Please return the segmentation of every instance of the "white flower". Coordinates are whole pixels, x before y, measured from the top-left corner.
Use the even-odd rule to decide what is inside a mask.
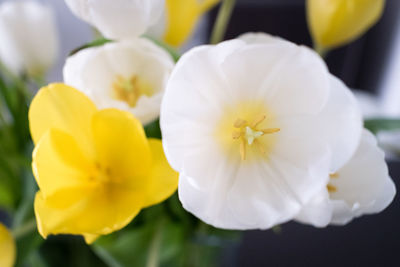
[[[388,169],[384,158],[384,154],[379,148],[375,137],[368,131],[364,130],[360,144],[353,158],[343,167],[335,173],[330,175],[329,185],[307,204],[297,218],[298,221],[319,227],[323,227],[329,224],[343,225],[355,218],[365,214],[370,214],[379,213],[391,203],[396,193],[396,189],[393,182],[389,176]]]
[[[174,66],[174,63],[170,55],[147,39],[141,38],[134,40],[110,43],[100,47],[86,49],[81,51],[67,59],[64,69],[64,82],[80,90],[89,96],[96,104],[100,108],[108,108],[112,107],[132,112],[136,116],[145,124],[155,119],[159,116],[161,101],[167,81]]]
[[[56,59],[59,45],[57,29],[53,10],[49,7],[34,1],[9,1],[1,3],[0,8],[0,59],[7,68],[16,74],[20,74],[24,72],[34,76],[41,76],[52,66]]]
[[[249,34],[237,40],[224,42],[216,46],[204,46],[193,49],[181,58],[171,76],[161,108],[161,124],[164,148],[167,158],[174,169],[180,172],[179,196],[184,208],[206,222],[220,228],[237,229],[265,229],[292,219],[306,203],[326,186],[331,168],[342,167],[351,157],[358,145],[361,132],[361,115],[349,90],[339,81],[328,73],[325,65],[318,55],[309,49],[263,34]],[[332,157],[334,164],[330,165]]]
[[[74,14],[98,29],[105,37],[112,39],[131,39],[139,36],[147,31],[152,26],[158,22],[164,11],[165,0],[98,0],[94,1],[90,0],[65,0],[67,4]]]

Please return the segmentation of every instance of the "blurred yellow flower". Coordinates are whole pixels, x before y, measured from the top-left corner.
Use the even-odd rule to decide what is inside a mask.
[[[0,266],[5,267],[11,267],[14,265],[16,253],[16,247],[14,239],[11,234],[5,226],[0,223]]]
[[[198,21],[202,15],[208,11],[218,3],[221,1],[219,0],[166,0],[167,18],[167,22],[165,34],[163,39],[169,44],[175,46],[180,46],[189,38],[193,31]]]
[[[31,134],[36,145],[33,155],[32,169],[40,190],[35,198],[35,211],[39,233],[45,238],[50,234],[71,234],[84,235],[88,243],[92,242],[100,235],[108,234],[124,227],[137,215],[142,208],[159,203],[169,197],[177,188],[178,176],[170,167],[165,158],[160,140],[146,138],[142,125],[131,113],[115,109],[97,110],[95,104],[79,91],[63,84],[53,84],[41,89],[32,102],[29,112],[29,118]]]
[[[377,22],[383,11],[385,3],[385,0],[307,0],[307,10],[308,22],[312,36],[318,50],[328,50],[348,43],[358,38]]]

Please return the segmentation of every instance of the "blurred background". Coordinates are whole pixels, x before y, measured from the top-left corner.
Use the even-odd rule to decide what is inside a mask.
[[[381,213],[373,216],[365,216],[343,227],[330,227],[319,229],[294,223],[284,224],[279,231],[251,231],[246,233],[243,242],[238,246],[229,249],[221,262],[222,266],[244,267],[251,266],[400,266],[400,231],[399,227],[400,217],[400,200],[397,196],[390,207]],[[340,78],[351,88],[371,93],[380,100],[377,113],[381,115],[400,116],[400,0],[387,0],[384,13],[380,21],[361,38],[347,46],[335,50],[328,54],[326,61],[331,72]],[[239,0],[225,39],[229,39],[249,31],[261,31],[282,37],[299,44],[312,46],[311,40],[306,21],[304,0]],[[62,69],[65,59],[72,50],[94,39],[94,31],[89,25],[75,18],[62,0],[37,0],[51,6],[56,10],[61,48],[57,63],[47,77],[49,81],[62,81]],[[215,9],[200,23],[195,35],[183,50],[189,49],[191,46],[207,42],[216,14]],[[400,185],[400,162],[392,158],[389,162],[391,175],[397,185]]]
[[[335,50],[328,54],[326,60],[331,72],[342,79],[349,87],[368,92],[380,97],[385,103],[381,108],[382,114],[396,116],[400,114],[400,77],[399,73],[400,67],[400,0],[387,0],[383,16],[377,24],[362,37],[349,45]],[[299,44],[312,46],[311,38],[308,29],[305,14],[305,0],[238,0],[227,34],[226,39],[234,38],[243,33],[250,31],[261,31],[282,37]],[[63,1],[47,0],[37,0],[51,6],[56,10],[61,42],[61,51],[56,65],[50,73],[48,77],[50,81],[62,81],[62,69],[65,59],[73,49],[93,40],[94,32],[89,25],[74,17]],[[199,44],[206,43],[218,10],[214,9],[209,16],[205,18],[199,23],[197,31],[191,40],[184,46],[184,50]]]

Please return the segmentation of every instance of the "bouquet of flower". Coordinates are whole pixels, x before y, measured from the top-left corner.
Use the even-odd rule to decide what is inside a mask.
[[[6,1],[0,5],[0,55],[1,65],[0,88],[0,212],[0,266],[59,266],[63,262],[69,266],[215,266],[223,249],[239,241],[243,229],[276,229],[282,224],[292,220],[317,227],[346,224],[356,217],[380,212],[392,202],[396,189],[389,175],[384,155],[372,133],[363,127],[362,114],[355,97],[343,82],[329,73],[322,57],[331,50],[355,40],[379,20],[385,0],[306,0],[306,13],[316,50],[264,33],[247,33],[232,40],[223,40],[236,0],[65,0],[66,4],[76,16],[93,26],[102,37],[71,52],[64,65],[62,82],[47,84],[45,76],[58,54],[58,38],[52,9],[34,1]],[[199,19],[219,3],[219,10],[209,45],[195,47],[182,54],[180,48],[190,37]],[[388,121],[383,120],[368,124],[373,131],[387,125]]]

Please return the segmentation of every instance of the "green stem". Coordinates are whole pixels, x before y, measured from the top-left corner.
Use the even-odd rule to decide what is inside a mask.
[[[160,220],[156,229],[156,231],[151,242],[148,255],[146,267],[158,267],[159,265],[159,256],[160,248],[162,240],[164,227],[165,223],[164,220]]]
[[[14,229],[13,229],[12,233],[15,239],[19,239],[35,231],[36,227],[36,220],[34,219],[32,219],[21,226]]]
[[[212,44],[216,44],[222,41],[225,35],[228,24],[232,15],[233,10],[236,2],[236,0],[222,0],[222,4],[219,10],[219,11],[213,30],[211,37],[210,43]]]

